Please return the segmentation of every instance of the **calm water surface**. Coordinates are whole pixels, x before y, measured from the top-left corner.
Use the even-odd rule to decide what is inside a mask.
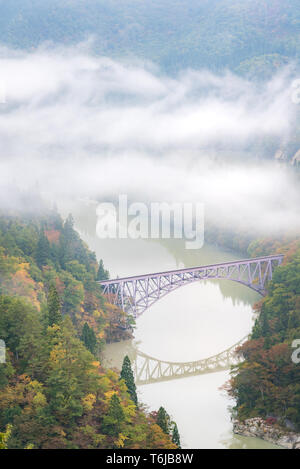
[[[136,347],[143,352],[160,360],[185,362],[197,360],[217,354],[228,348],[250,333],[254,318],[251,306],[260,298],[257,294],[244,286],[227,281],[196,282],[198,283],[185,286],[173,292],[155,304],[137,320],[134,340],[108,345],[104,351],[102,359],[105,365],[120,368],[124,355],[131,354]],[[265,449],[275,447],[261,440],[235,436],[232,432],[229,408],[232,403],[226,394],[220,389],[229,378],[229,371],[220,372],[143,385],[138,387],[139,400],[149,406],[150,410],[157,410],[162,404],[179,426],[183,448],[254,448]],[[64,213],[73,212],[77,229],[90,248],[96,252],[98,258],[102,258],[112,277],[118,276],[127,276],[172,269],[229,261],[241,258],[239,254],[231,252],[206,244],[202,249],[195,251],[187,251],[183,242],[176,240],[99,240],[95,232],[96,223],[94,206],[76,203],[73,207],[63,207]]]

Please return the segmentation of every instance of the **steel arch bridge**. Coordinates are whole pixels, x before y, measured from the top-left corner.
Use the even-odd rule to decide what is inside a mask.
[[[223,279],[234,281],[244,285],[250,288],[264,296],[267,292],[267,283],[272,280],[274,269],[282,263],[284,255],[274,255],[257,258],[229,262],[218,264],[161,272],[130,277],[120,278],[97,282],[103,287],[103,294],[108,295],[109,301],[137,318],[147,310],[151,306],[166,295],[183,286],[200,280]]]

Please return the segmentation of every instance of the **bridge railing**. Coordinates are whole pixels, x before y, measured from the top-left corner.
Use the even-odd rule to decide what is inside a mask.
[[[241,264],[256,263],[260,261],[264,261],[271,260],[277,261],[277,260],[281,261],[284,259],[284,255],[278,254],[279,255],[264,256],[256,258],[252,258],[244,260],[239,260],[228,262],[195,267],[181,269],[177,269],[168,271],[164,271],[133,276],[128,277],[124,277],[106,280],[96,282],[104,286],[111,284],[116,284],[136,280],[141,280],[149,278],[155,278],[163,276],[168,275],[183,273],[195,272],[201,269],[211,269],[221,267],[227,267],[236,266],[237,264]]]
[[[244,260],[241,260],[219,264],[188,268],[130,277],[99,282],[103,288],[103,293],[108,295],[111,301],[127,312],[131,312],[134,317],[138,317],[140,315],[161,298],[172,291],[184,285],[201,280],[224,279],[240,283],[258,292],[262,295],[266,295],[266,288],[268,283],[272,278],[274,268],[281,264],[284,256],[282,255],[276,255]]]

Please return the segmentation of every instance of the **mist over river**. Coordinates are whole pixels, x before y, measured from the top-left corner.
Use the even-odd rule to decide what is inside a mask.
[[[137,321],[133,340],[107,345],[103,353],[102,360],[106,366],[120,368],[125,354],[132,355],[136,349],[160,360],[182,362],[200,360],[219,353],[229,348],[250,333],[255,318],[251,306],[260,298],[257,293],[237,283],[222,280],[222,281],[199,282],[182,287],[163,298],[145,312]],[[152,410],[157,410],[162,405],[178,424],[183,448],[225,448],[266,449],[275,447],[261,440],[236,436],[232,432],[229,408],[233,403],[220,388],[230,379],[229,371],[222,371],[215,373],[205,374],[138,386],[138,398]],[[235,260],[242,258],[241,254],[227,251],[205,243],[201,250],[186,250],[184,242],[180,240],[104,240],[97,238],[95,230],[96,224],[94,207],[88,204],[76,203],[60,206],[62,214],[73,213],[76,228],[89,247],[96,252],[98,259],[102,258],[112,278],[117,276],[121,277]]]

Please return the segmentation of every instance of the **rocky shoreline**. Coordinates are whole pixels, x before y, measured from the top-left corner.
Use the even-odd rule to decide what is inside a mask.
[[[261,418],[251,418],[253,419],[248,419],[243,422],[240,422],[236,420],[233,423],[233,427],[234,433],[240,435],[248,437],[254,437],[259,438],[286,449],[300,449],[300,434],[284,429],[279,426],[275,424],[270,424]]]

